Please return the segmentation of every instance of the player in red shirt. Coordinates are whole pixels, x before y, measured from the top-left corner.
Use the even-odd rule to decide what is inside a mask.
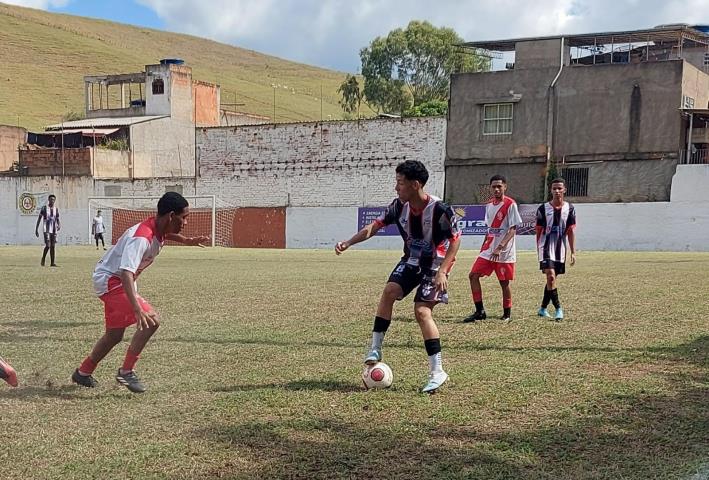
[[[152,217],[128,229],[97,263],[93,276],[94,289],[104,304],[106,333],[98,340],[91,352],[71,376],[73,382],[86,387],[95,387],[97,382],[92,375],[98,364],[122,339],[126,328],[133,325],[137,327],[127,351],[123,365],[117,372],[116,380],[134,393],[141,393],[146,390],[134,371],[134,367],[145,345],[159,327],[159,316],[152,306],[137,293],[136,279],[144,269],[150,266],[161,250],[165,240],[171,240],[187,245],[197,246],[209,241],[208,237],[187,238],[180,234],[190,213],[187,200],[176,192],[167,192],[157,203],[157,217]]]

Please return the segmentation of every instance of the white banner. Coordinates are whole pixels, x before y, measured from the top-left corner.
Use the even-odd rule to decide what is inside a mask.
[[[24,192],[18,198],[18,207],[21,215],[38,215],[42,206],[47,204],[49,193],[45,192],[36,193]]]

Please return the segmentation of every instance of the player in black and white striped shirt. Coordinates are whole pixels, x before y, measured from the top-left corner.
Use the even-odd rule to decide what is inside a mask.
[[[43,232],[45,245],[42,257],[41,264],[43,267],[45,264],[46,256],[49,251],[50,255],[51,267],[57,267],[55,260],[55,247],[58,233],[61,228],[61,224],[60,220],[58,207],[55,206],[56,199],[56,195],[49,195],[48,200],[48,204],[42,207],[38,216],[35,231],[35,235],[39,238],[39,226],[41,221],[43,224]]]
[[[566,190],[565,180],[561,178],[555,178],[551,184],[552,200],[540,206],[537,211],[536,218],[536,231],[537,247],[540,269],[546,274],[546,282],[543,299],[537,315],[544,317],[550,317],[547,308],[551,300],[555,308],[555,318],[558,322],[565,317],[558,296],[556,285],[556,277],[565,273],[566,253],[566,243],[567,237],[570,251],[570,264],[574,265],[576,259],[575,238],[576,215],[574,206],[570,203],[563,200]]]

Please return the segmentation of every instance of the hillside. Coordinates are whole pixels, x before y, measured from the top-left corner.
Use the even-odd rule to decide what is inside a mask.
[[[272,84],[281,85],[276,90],[276,121],[317,120],[321,118],[321,85],[323,94],[322,118],[342,118],[343,113],[338,104],[337,88],[344,78],[343,73],[301,64],[196,37],[115,23],[107,21],[52,13],[0,3],[0,124],[20,125],[35,130],[52,123],[56,123],[69,111],[84,113],[83,75],[126,73],[142,71],[144,65],[157,63],[160,58],[181,57],[193,70],[193,79],[221,84],[223,103],[244,103],[237,110],[271,117],[273,113],[274,91]]]

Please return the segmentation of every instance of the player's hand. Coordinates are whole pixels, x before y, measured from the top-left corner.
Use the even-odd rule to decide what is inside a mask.
[[[186,245],[193,246],[198,246],[202,248],[205,248],[207,244],[211,244],[211,238],[208,236],[198,236],[200,237],[195,237],[187,238],[186,241]]]
[[[344,241],[345,242],[338,242],[335,246],[335,253],[338,255],[342,254],[345,250],[347,250],[350,246],[348,242]]]
[[[36,237],[39,238],[39,234],[37,230],[35,232]]]
[[[159,323],[157,313],[153,311],[149,311],[147,312],[141,309],[140,312],[135,312],[137,330],[147,329],[159,326]]]
[[[490,260],[493,262],[497,262],[501,253],[501,250],[498,246],[493,252],[491,255]]]
[[[570,260],[570,265],[575,265],[576,259],[576,255],[575,253],[571,253]]]
[[[439,292],[446,292],[447,290],[448,280],[447,276],[440,268],[434,279],[434,285]]]

